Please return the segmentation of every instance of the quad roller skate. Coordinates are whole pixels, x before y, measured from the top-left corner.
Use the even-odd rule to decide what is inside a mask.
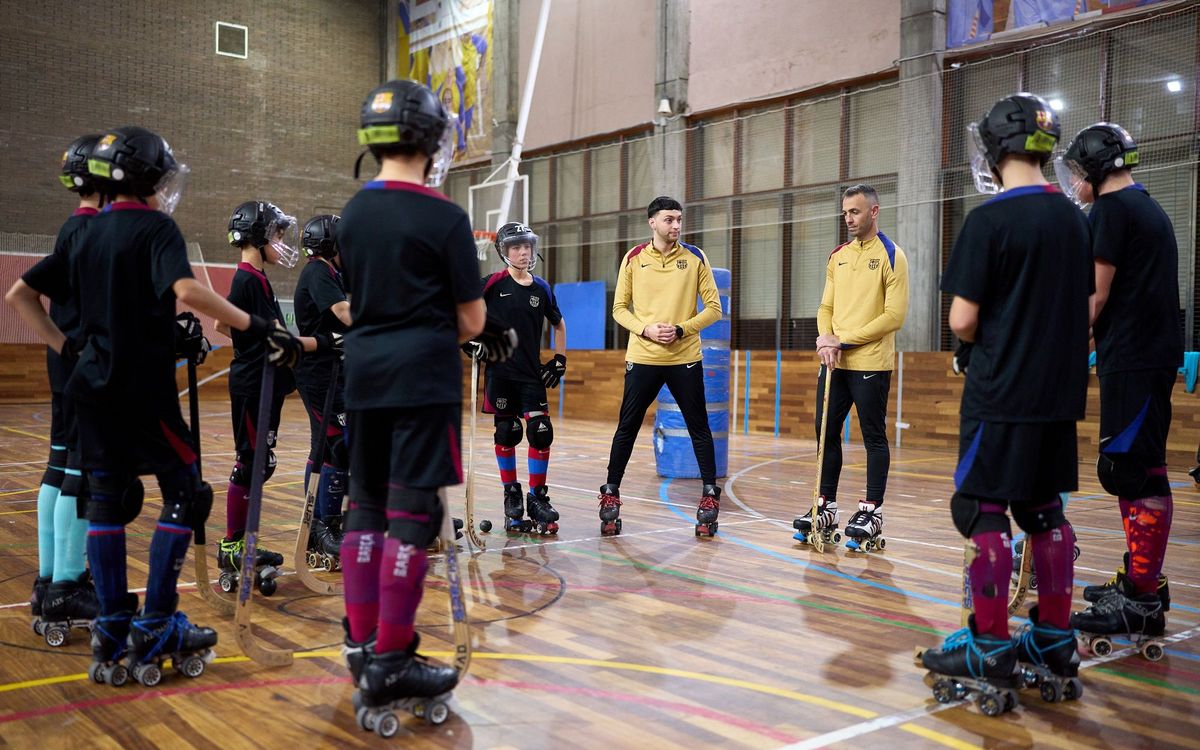
[[[343,516],[332,516],[324,519],[316,518],[312,521],[305,561],[309,569],[318,569],[330,572],[340,569],[340,547],[343,536],[342,525]]]
[[[533,523],[524,518],[524,497],[521,484],[517,482],[504,484],[504,496],[503,500],[505,519],[505,530],[511,534],[518,534],[527,533],[533,528]]]
[[[242,557],[245,546],[244,539],[239,535],[233,540],[221,539],[218,546],[218,566],[221,571],[219,578],[219,585],[222,591],[228,593],[235,592],[238,588],[242,565]],[[277,588],[278,567],[282,565],[284,559],[282,555],[265,549],[259,545],[256,551],[255,576],[255,586],[263,596],[271,596]]]
[[[1038,687],[1043,701],[1051,703],[1079,699],[1083,693],[1083,688],[1078,676],[1080,661],[1076,645],[1076,638],[1073,630],[1063,630],[1039,622],[1038,608],[1035,604],[1029,612],[1030,622],[1017,631],[1013,639],[1013,646],[1016,651],[1024,686],[1028,688]]]
[[[968,626],[948,636],[941,647],[923,651],[920,662],[929,672],[925,678],[937,702],[944,703],[973,698],[983,714],[993,717],[1012,710],[1018,705],[1017,689],[1022,683],[1013,641],[977,634],[972,614]]]
[[[45,598],[46,592],[50,585],[52,580],[50,576],[37,576],[32,587],[30,600],[31,612],[31,626],[37,635],[42,635],[42,630],[40,626],[42,615],[42,604]]]
[[[92,622],[99,613],[99,604],[95,590],[89,576],[86,572],[77,580],[60,581],[50,584],[42,601],[42,617],[34,625],[34,631],[43,636],[48,646],[55,647],[66,645],[71,629],[90,629]]]
[[[447,703],[458,680],[458,674],[454,668],[432,665],[416,652],[420,640],[415,637],[406,650],[379,654],[368,651],[358,681],[358,689],[355,701],[357,722],[364,731],[372,731],[384,738],[395,736],[400,724],[397,713],[406,711],[432,725],[441,724],[448,718],[449,710]]]
[[[706,484],[703,488],[703,493],[696,512],[695,537],[712,537],[717,533],[718,527],[719,504],[721,489],[717,484]]]
[[[1159,593],[1142,594],[1131,598],[1118,593],[1113,593],[1096,603],[1086,611],[1072,614],[1071,625],[1079,631],[1079,640],[1082,647],[1092,654],[1103,657],[1113,653],[1113,637],[1127,637],[1144,658],[1153,662],[1161,660],[1164,655],[1165,642],[1162,637],[1165,633],[1165,609]]]
[[[217,644],[217,635],[214,629],[192,625],[185,614],[179,610],[172,613],[143,613],[132,620],[129,643],[130,672],[134,679],[146,687],[153,687],[162,681],[164,662],[169,658],[176,672],[191,678],[199,677],[204,672],[206,664],[211,663],[215,657],[212,647]]]
[[[845,532],[847,539],[846,548],[851,551],[866,552],[885,549],[886,539],[882,537],[883,516],[881,506],[865,501],[859,503],[858,509],[846,525]]]
[[[1094,603],[1098,602],[1114,593],[1119,593],[1129,598],[1137,595],[1136,589],[1127,576],[1127,572],[1129,564],[1129,554],[1127,551],[1124,556],[1124,562],[1117,570],[1113,578],[1103,584],[1086,586],[1083,591],[1083,597],[1086,601]],[[1160,575],[1158,579],[1157,594],[1163,605],[1163,613],[1170,611],[1171,598],[1170,597],[1169,582],[1166,576]]]
[[[547,487],[543,485],[530,490],[526,498],[526,506],[529,517],[529,523],[534,533],[544,536],[556,535],[559,529],[558,520],[560,516],[557,510],[553,508],[549,500]]]
[[[838,530],[838,521],[839,515],[836,500],[828,501],[823,495],[818,498],[818,513],[815,531],[821,535],[825,543],[837,544],[843,537]],[[798,531],[792,538],[802,543],[810,543],[809,538],[814,532],[812,520],[812,507],[805,515],[795,519],[792,527]]]
[[[348,619],[343,616],[344,641],[342,649],[342,653],[352,677],[353,682],[357,686],[365,663],[368,657],[374,653],[376,641],[376,633],[372,632],[365,641],[360,642],[352,640]],[[353,703],[356,713],[362,706],[362,699],[359,691],[355,690],[353,697]],[[419,643],[419,636],[414,634],[415,642]],[[414,651],[417,646],[413,646]]]
[[[129,672],[127,666],[122,663],[127,651],[131,622],[138,605],[137,594],[126,594],[126,599],[117,613],[97,616],[93,623],[90,642],[93,660],[88,669],[89,679],[97,684],[107,684],[118,688],[128,682]]]
[[[622,527],[622,521],[619,516],[621,504],[618,485],[606,484],[600,488],[598,513],[601,521],[601,536],[607,536],[620,535]]]

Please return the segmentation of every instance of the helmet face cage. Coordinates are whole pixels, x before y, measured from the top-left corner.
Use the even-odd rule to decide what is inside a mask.
[[[972,123],[967,127],[968,132],[967,147],[972,178],[977,192],[987,195],[996,194],[1003,190],[992,168],[987,148],[983,141],[978,124]]]
[[[451,114],[433,92],[425,86],[411,81],[398,80],[388,82],[369,93],[361,112],[358,142],[378,158],[394,147],[410,148],[431,158],[425,182],[429,187],[440,186],[452,161],[457,137],[457,118]]]
[[[1089,182],[1087,174],[1079,162],[1068,158],[1069,154],[1058,156],[1054,161],[1054,169],[1056,178],[1062,192],[1080,207],[1085,208],[1090,204],[1083,201],[1080,196],[1080,190],[1083,185]]]
[[[1086,127],[1075,136],[1062,159],[1091,184],[1094,193],[1098,193],[1100,185],[1108,175],[1118,170],[1131,168],[1138,165],[1140,160],[1137,144],[1129,133],[1119,125],[1102,122]]]
[[[153,195],[157,198],[160,211],[169,214],[177,207],[189,172],[187,166],[177,161],[168,143],[161,136],[143,128],[132,126],[117,129],[100,137],[87,161],[89,173],[97,179],[98,189],[110,197],[123,193],[143,198]]]
[[[431,187],[441,187],[453,161],[456,148],[458,125],[458,116],[450,112],[447,116],[444,129],[439,139],[437,149],[431,157],[431,163],[426,179],[426,186]]]
[[[265,203],[268,220],[266,224],[266,246],[270,247],[276,255],[276,262],[287,269],[295,266],[299,256],[299,226],[295,217],[284,213],[275,204]]]
[[[526,271],[531,273],[536,266],[539,257],[538,250],[539,237],[528,226],[517,223],[510,223],[501,227],[497,233],[496,250],[501,261],[510,268]],[[530,259],[527,266],[523,267],[515,264],[508,258],[509,251],[514,247],[523,244],[530,245]]]
[[[302,245],[305,256],[310,258],[319,257],[331,259],[337,256],[338,252],[334,231],[340,217],[336,215],[320,215],[312,218],[305,224],[302,235]]]

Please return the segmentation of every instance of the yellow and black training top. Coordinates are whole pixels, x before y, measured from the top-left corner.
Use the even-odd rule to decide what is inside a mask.
[[[905,253],[881,232],[863,243],[856,239],[837,248],[831,253],[827,265],[825,287],[817,315],[818,332],[822,335],[833,333],[839,337],[843,350],[840,368],[850,370],[889,371],[894,369],[895,333],[903,324],[907,313],[909,294],[908,267]]]

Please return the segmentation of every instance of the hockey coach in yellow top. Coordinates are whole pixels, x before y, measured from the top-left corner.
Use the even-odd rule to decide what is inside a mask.
[[[822,400],[825,386],[830,388],[828,423],[821,425],[819,409],[816,418],[817,435],[826,430],[819,503],[825,516],[837,526],[836,496],[842,463],[840,431],[851,405],[855,406],[866,452],[867,474],[865,492],[845,530],[849,548],[856,549],[863,540],[878,537],[882,530],[882,508],[890,460],[886,428],[887,405],[895,356],[895,335],[905,321],[909,297],[908,266],[904,252],[878,229],[879,204],[877,191],[869,185],[860,184],[849,187],[842,196],[842,216],[852,240],[836,248],[828,258],[824,291],[817,315],[818,335],[816,345],[822,364],[818,388],[818,402]]]
[[[698,523],[715,523],[721,489],[717,486],[714,447],[707,416],[699,331],[722,318],[721,304],[709,260],[699,248],[679,240],[683,217],[680,202],[665,196],[653,199],[647,210],[652,239],[629,250],[621,262],[615,289],[612,318],[630,332],[620,419],[611,447],[607,479],[600,492],[601,534],[619,533],[619,487],[644,415],[665,383],[678,404],[693,445],[703,483],[699,500]],[[697,311],[697,295],[705,307]]]

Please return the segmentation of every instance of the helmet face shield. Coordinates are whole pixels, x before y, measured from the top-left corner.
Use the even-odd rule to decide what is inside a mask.
[[[968,126],[967,152],[975,189],[981,194],[990,195],[1000,193],[1003,189],[993,171],[987,156],[987,150],[977,123],[973,123]]]
[[[437,151],[431,156],[432,160],[426,182],[427,187],[440,187],[449,171],[454,155],[457,137],[458,116],[449,112],[443,132],[439,140]]]
[[[295,266],[299,256],[298,246],[299,226],[295,216],[281,215],[269,223],[266,230],[267,244],[276,254],[276,263],[286,268],[291,268]]]
[[[1077,162],[1068,160],[1063,156],[1059,156],[1053,161],[1055,174],[1059,185],[1064,194],[1083,209],[1088,205],[1080,197],[1080,190],[1087,182],[1087,176],[1083,167]]]
[[[177,163],[174,168],[166,173],[155,186],[154,191],[159,206],[159,210],[166,214],[171,215],[179,203],[191,169],[186,164]]]

